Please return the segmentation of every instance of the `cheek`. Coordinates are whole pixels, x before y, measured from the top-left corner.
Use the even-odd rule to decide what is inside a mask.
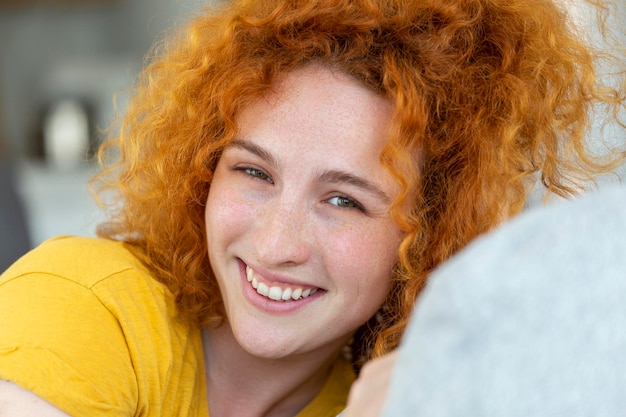
[[[240,234],[247,229],[250,216],[250,209],[245,207],[246,205],[237,198],[238,194],[229,188],[228,184],[219,180],[213,182],[208,195],[205,211],[206,233],[210,250],[215,250],[227,243],[231,239]]]
[[[400,238],[395,236],[396,228],[383,228],[372,232],[352,234],[346,233],[342,234],[340,238],[336,239],[335,245],[329,248],[328,254],[333,257],[334,261],[329,267],[334,269],[337,277],[341,280],[341,285],[365,304],[381,304],[384,300],[391,282],[391,274],[397,258],[397,252],[400,242]]]

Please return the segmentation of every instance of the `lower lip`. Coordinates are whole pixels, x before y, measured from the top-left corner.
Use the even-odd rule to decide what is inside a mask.
[[[247,301],[259,310],[270,313],[277,314],[288,314],[299,310],[307,306],[321,296],[324,291],[319,290],[314,294],[308,297],[297,300],[285,301],[279,301],[273,300],[258,294],[246,277],[246,266],[243,262],[239,261],[240,265],[240,273],[242,281],[243,294]]]

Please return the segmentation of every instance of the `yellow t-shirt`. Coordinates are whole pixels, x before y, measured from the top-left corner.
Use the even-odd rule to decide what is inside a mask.
[[[152,278],[149,272],[121,243],[99,239],[64,237],[50,240],[25,256],[0,276],[0,379],[9,380],[33,392],[72,416],[171,416],[208,417],[201,334],[200,329],[190,324],[177,312],[172,295],[166,287]],[[341,358],[334,366],[322,391],[297,417],[333,417],[343,409],[354,375],[348,362]]]

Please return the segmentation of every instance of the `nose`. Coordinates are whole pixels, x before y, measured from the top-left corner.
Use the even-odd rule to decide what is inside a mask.
[[[310,210],[305,205],[294,201],[290,197],[277,200],[274,204],[270,204],[260,212],[256,222],[253,241],[259,262],[263,265],[270,267],[296,265],[304,263],[310,258],[312,251],[311,236],[308,230],[309,219],[308,218]]]

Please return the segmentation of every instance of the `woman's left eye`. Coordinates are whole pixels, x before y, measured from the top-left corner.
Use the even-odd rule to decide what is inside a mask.
[[[341,208],[352,209],[358,209],[363,211],[362,207],[359,203],[352,199],[347,197],[341,196],[336,196],[329,199],[328,202],[332,204]]]

